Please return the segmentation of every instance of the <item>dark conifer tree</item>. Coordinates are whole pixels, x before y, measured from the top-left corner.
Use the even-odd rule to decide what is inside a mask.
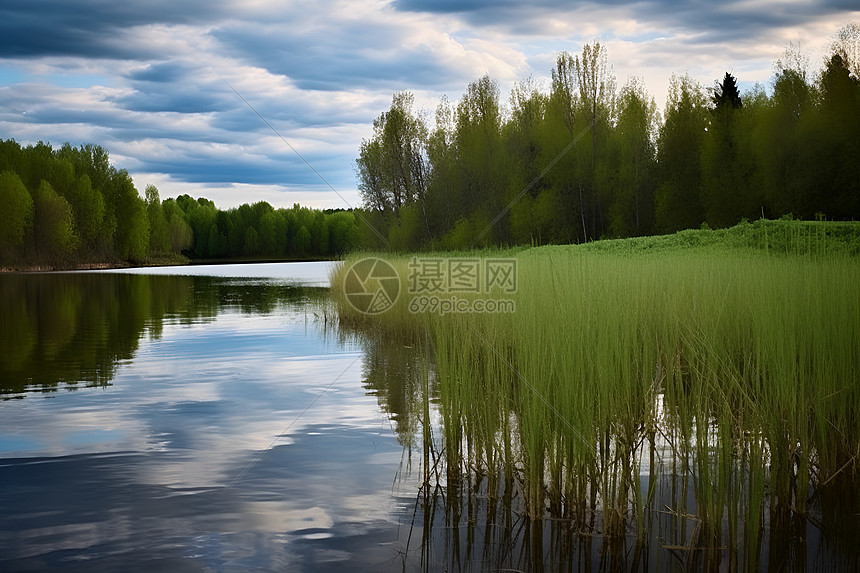
[[[726,72],[722,83],[716,84],[712,100],[716,108],[719,109],[729,106],[736,109],[742,107],[742,100],[737,85],[735,77],[728,72]]]

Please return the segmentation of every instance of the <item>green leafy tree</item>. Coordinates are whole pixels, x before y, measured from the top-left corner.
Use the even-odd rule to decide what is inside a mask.
[[[738,138],[742,104],[735,78],[727,72],[723,81],[713,89],[712,100],[711,119],[706,136],[703,141],[702,156],[702,186],[701,197],[707,223],[715,227],[725,227],[733,225],[749,213],[747,190],[743,174],[738,167],[740,152],[740,144]]]
[[[606,161],[609,157],[607,150],[610,127],[614,119],[616,92],[616,85],[614,71],[608,60],[608,55],[605,45],[597,43],[584,45],[581,55],[576,57],[575,62],[580,94],[580,111],[588,123],[589,137],[583,140],[584,145],[576,150],[582,153],[580,161],[585,167],[584,190],[586,213],[586,222],[590,222],[589,237],[596,238],[602,235],[607,227],[606,212],[608,204],[611,200],[611,190],[606,175],[611,170]]]
[[[118,172],[110,163],[109,154],[107,150],[98,145],[88,144],[75,148],[66,143],[59,151],[59,156],[69,161],[74,167],[75,174],[80,178],[85,175],[89,178],[91,187],[102,195],[102,201],[104,205],[104,214],[101,222],[99,234],[93,246],[96,250],[96,256],[113,256],[117,254],[117,243],[115,235],[117,228],[117,207],[116,198],[113,193]],[[82,231],[84,237],[88,236],[88,231],[85,227]],[[97,197],[92,200],[98,202]]]
[[[174,253],[182,253],[192,249],[194,245],[194,237],[192,229],[189,224],[183,217],[174,215],[170,218],[168,224],[171,249]]]
[[[860,119],[860,80],[852,74],[841,54],[837,52],[830,57],[822,73],[820,81],[821,98],[818,112],[814,118],[815,124],[810,131],[811,141],[818,144],[808,152],[813,158],[816,169],[816,181],[820,195],[815,202],[829,217],[839,219],[860,219]]]
[[[425,214],[425,229],[429,233],[425,201],[429,175],[426,150],[427,130],[423,118],[413,112],[414,95],[407,92],[394,93],[390,109],[379,116],[374,122],[374,131],[372,139],[362,141],[359,157],[356,162],[359,191],[365,204],[392,217],[392,224],[400,225],[400,213],[403,206],[413,202],[417,203]]]
[[[282,215],[276,211],[272,210],[261,215],[259,225],[259,235],[261,248],[261,252],[266,255],[276,257],[282,256],[286,253],[287,238],[287,225]]]
[[[427,151],[430,169],[427,198],[427,209],[431,239],[437,239],[451,228],[459,215],[466,209],[464,196],[460,193],[459,164],[459,156],[455,139],[455,106],[443,95],[435,111],[435,128],[428,138]],[[361,244],[373,248],[384,247],[384,243],[374,236],[371,230],[375,222],[367,219],[369,214],[361,211],[360,230],[363,237]]]
[[[154,185],[151,184],[146,187],[145,192],[147,213],[150,229],[150,251],[154,254],[164,254],[172,251],[170,229],[167,218],[164,213],[158,190]]]
[[[83,246],[91,250],[97,249],[103,240],[104,229],[105,207],[104,199],[100,191],[94,188],[88,175],[84,172],[66,193],[66,197],[73,209],[78,230]]]
[[[529,243],[540,242],[541,233],[534,215],[534,200],[543,190],[547,189],[547,180],[542,177],[541,150],[542,146],[541,133],[544,126],[548,97],[541,92],[532,80],[515,85],[512,91],[510,106],[511,111],[510,118],[503,127],[503,139],[505,147],[505,161],[510,172],[505,198],[506,205],[510,205],[509,221],[510,239],[516,243]]]
[[[681,77],[673,76],[670,83],[664,123],[660,130],[657,147],[658,169],[658,186],[655,199],[655,224],[657,232],[672,232],[682,229],[698,227],[704,220],[700,196],[702,179],[700,159],[703,140],[709,124],[709,115],[706,98],[699,84],[686,75]]]
[[[800,217],[811,217],[817,208],[811,204],[809,190],[814,188],[813,167],[809,162],[808,146],[809,142],[803,132],[814,107],[814,89],[807,76],[808,63],[796,46],[790,46],[774,64],[773,96],[761,110],[761,118],[754,136],[755,152],[766,211],[765,215],[774,218],[790,213]]]
[[[613,168],[609,179],[612,189],[609,197],[610,225],[611,234],[619,237],[648,234],[653,231],[654,219],[653,207],[656,178],[656,153],[655,144],[658,116],[654,99],[649,97],[643,83],[633,78],[623,87],[618,98],[618,121],[610,137],[610,145]]]
[[[338,255],[348,252],[356,248],[359,243],[359,231],[356,217],[352,212],[338,211],[328,215],[329,245],[331,254]]]
[[[131,178],[125,170],[114,171],[109,187],[110,203],[116,216],[116,232],[115,236],[117,253],[119,257],[126,260],[137,261],[145,259],[149,253],[149,246],[150,230],[146,204],[137,191]]]
[[[311,233],[305,225],[302,225],[296,233],[294,251],[296,255],[303,256],[311,252],[312,246]]]
[[[170,248],[173,253],[180,253],[192,249],[194,244],[194,238],[193,231],[187,220],[184,212],[175,199],[167,199],[162,202],[162,207],[164,215],[168,223],[168,231]]]
[[[609,157],[609,136],[615,113],[616,86],[613,68],[609,63],[606,47],[599,43],[584,45],[582,53],[575,56],[563,51],[558,57],[552,73],[553,82],[547,108],[544,153],[541,165],[548,165],[559,159],[547,176],[548,187],[556,189],[565,222],[562,229],[553,229],[552,235],[567,236],[565,240],[586,241],[601,236],[607,230],[607,207],[611,199],[611,189]]]
[[[317,210],[314,214],[312,226],[310,227],[313,250],[315,254],[320,256],[329,254],[329,231],[327,221],[324,213]]]
[[[456,109],[454,138],[457,154],[455,185],[463,199],[461,213],[467,214],[472,221],[472,228],[478,219],[488,221],[503,212],[506,174],[501,135],[501,118],[499,86],[486,74],[468,86]],[[506,219],[501,219],[491,226],[472,230],[474,239],[482,238],[486,232],[489,239],[502,240],[508,233]]]
[[[35,210],[34,236],[37,253],[42,260],[53,262],[59,262],[74,253],[78,246],[79,239],[76,233],[73,210],[66,199],[59,196],[47,181],[42,181],[37,189],[34,202]]]
[[[217,210],[214,205],[202,203],[195,201],[183,201],[181,196],[177,203],[181,205],[186,205],[185,211],[194,236],[194,246],[193,253],[195,257],[202,258],[215,256],[214,252],[218,250],[218,233],[216,223]]]
[[[252,226],[247,229],[245,236],[244,256],[255,256],[260,254],[260,243],[259,236],[255,228]]]
[[[33,223],[34,213],[34,204],[33,199],[18,175],[10,171],[3,171],[0,175],[0,204],[4,210],[0,216],[0,256],[4,259],[11,258],[13,254],[23,246],[25,238]]]
[[[552,87],[548,100],[543,129],[538,131],[539,145],[542,153],[539,162],[542,170],[556,162],[544,176],[545,184],[533,207],[537,210],[534,220],[538,226],[539,242],[580,242],[588,240],[589,232],[586,221],[591,222],[590,207],[592,172],[588,169],[593,156],[591,148],[591,129],[586,120],[587,115],[580,97],[579,78],[579,59],[568,52],[561,52],[552,71]]]

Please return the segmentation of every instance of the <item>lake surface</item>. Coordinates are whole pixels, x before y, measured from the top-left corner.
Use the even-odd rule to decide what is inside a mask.
[[[325,313],[329,263],[167,268],[91,273],[0,275],[0,398],[0,571],[59,569],[76,571],[141,570],[209,571],[280,570],[401,569],[418,487],[404,465],[404,449],[368,375],[363,344],[338,338]]]
[[[64,570],[259,571],[683,570],[738,566],[736,554],[723,547],[706,558],[698,546],[697,484],[673,467],[670,443],[657,439],[657,452],[631,479],[643,493],[654,491],[644,539],[638,537],[635,519],[623,515],[621,533],[603,536],[610,510],[595,503],[582,522],[549,514],[545,519],[529,520],[516,478],[489,479],[482,468],[446,464],[454,449],[474,447],[468,434],[461,444],[446,443],[441,426],[443,407],[428,348],[337,328],[327,286],[332,262],[176,267],[64,273],[2,274],[0,282],[0,571]],[[851,511],[822,516],[820,525],[771,506],[759,541],[762,567],[805,563],[808,568],[848,570],[858,563],[858,521]],[[833,507],[855,507],[854,494],[847,492]]]

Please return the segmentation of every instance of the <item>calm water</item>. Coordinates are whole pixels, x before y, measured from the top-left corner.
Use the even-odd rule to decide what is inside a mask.
[[[326,317],[328,263],[152,269],[119,273],[0,275],[0,505],[0,571],[58,569],[88,571],[118,569],[196,571],[281,570],[402,569],[418,486],[403,462],[404,450],[368,376],[365,351],[360,343],[337,339]]]

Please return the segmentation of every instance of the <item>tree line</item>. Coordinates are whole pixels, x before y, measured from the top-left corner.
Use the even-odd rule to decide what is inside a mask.
[[[289,209],[275,209],[265,201],[221,211],[207,198],[194,199],[187,195],[162,201],[155,186],[147,185],[144,198],[139,194],[128,172],[112,165],[105,148],[90,144],[74,147],[67,143],[58,149],[42,142],[24,147],[14,140],[0,140],[0,266],[19,267],[47,266],[70,267],[77,264],[128,261],[137,263],[152,260],[190,258],[307,258],[336,256],[355,247],[360,233],[353,212],[340,210],[321,211],[295,205]]]
[[[810,78],[805,57],[792,45],[775,64],[771,94],[759,85],[741,95],[735,77],[729,73],[708,90],[688,75],[672,76],[663,117],[641,80],[634,78],[618,89],[604,44],[586,44],[580,54],[560,53],[551,72],[551,87],[543,91],[531,79],[516,84],[505,107],[497,83],[487,75],[471,83],[457,104],[443,98],[436,109],[432,128],[426,113],[415,111],[413,95],[407,92],[395,93],[390,108],[375,119],[372,136],[362,141],[355,169],[364,208],[362,219],[377,232],[362,231],[366,246],[401,249],[462,248],[492,244],[567,243],[670,232],[703,226],[728,227],[744,219],[785,217],[854,220],[860,217],[860,60],[860,26],[853,24],[840,30],[821,72]]]

